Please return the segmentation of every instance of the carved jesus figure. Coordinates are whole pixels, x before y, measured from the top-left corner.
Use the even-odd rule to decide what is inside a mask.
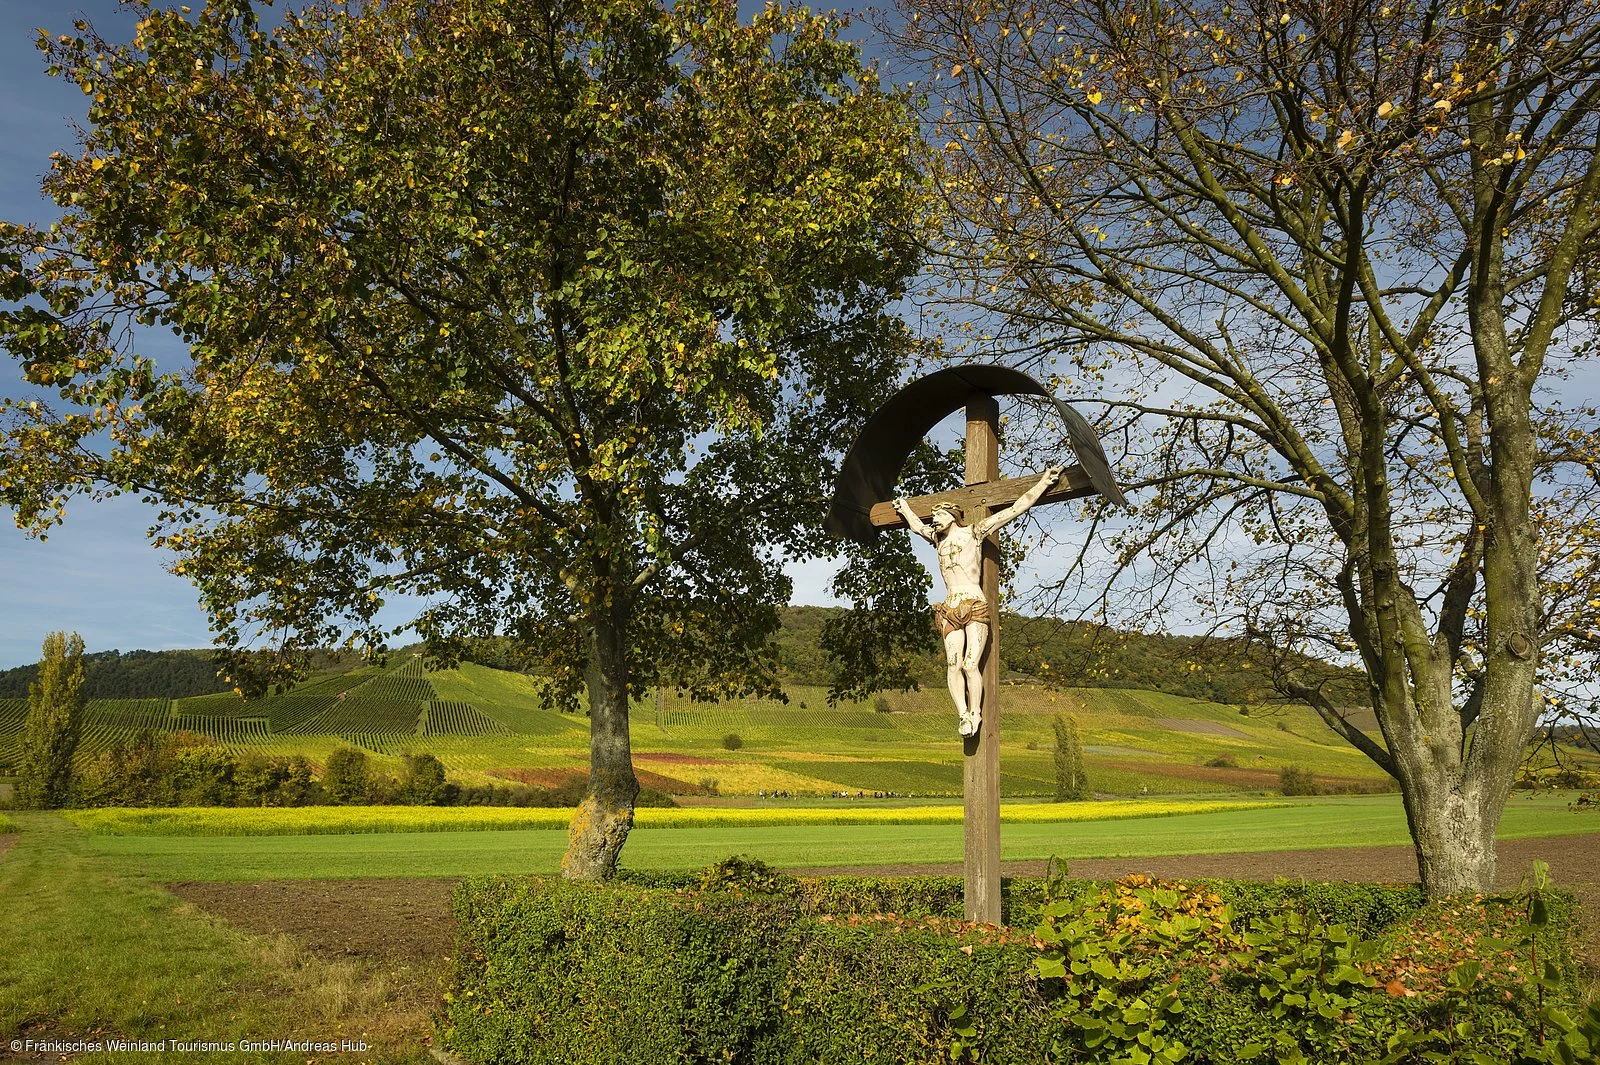
[[[934,616],[945,646],[948,685],[959,716],[959,733],[965,737],[978,733],[983,703],[982,656],[988,641],[991,619],[981,581],[982,542],[993,532],[1023,514],[1061,478],[1064,468],[1055,465],[1047,469],[1036,483],[1008,507],[972,525],[962,524],[964,515],[955,504],[940,503],[925,524],[913,511],[905,498],[897,498],[892,504],[913,532],[934,544],[947,594],[944,602],[933,605]]]

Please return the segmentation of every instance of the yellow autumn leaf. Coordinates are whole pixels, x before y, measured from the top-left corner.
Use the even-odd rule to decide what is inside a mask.
[[[1342,132],[1337,140],[1337,147],[1341,150],[1347,149],[1354,139],[1354,133],[1347,129]]]
[[[1103,96],[1101,92],[1097,90],[1093,90],[1087,94],[1087,100],[1093,105],[1097,105],[1101,103]]]

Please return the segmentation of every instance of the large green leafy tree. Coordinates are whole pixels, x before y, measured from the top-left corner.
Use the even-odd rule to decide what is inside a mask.
[[[828,18],[774,6],[740,26],[732,3],[698,0],[415,0],[316,4],[266,33],[242,0],[215,0],[197,14],[146,9],[133,42],[113,45],[80,23],[77,34],[41,40],[53,67],[93,97],[81,153],[56,157],[44,186],[65,213],[51,230],[5,229],[1,334],[33,383],[59,389],[63,404],[12,403],[0,458],[0,495],[32,529],[45,530],[74,493],[139,490],[166,504],[153,536],[198,587],[243,688],[291,677],[318,645],[380,646],[387,634],[374,618],[386,592],[403,589],[429,599],[414,627],[444,655],[464,637],[504,632],[545,661],[552,698],[571,706],[586,691],[592,737],[591,791],[575,817],[563,869],[571,877],[607,876],[630,829],[637,786],[629,754],[628,701],[648,685],[671,684],[705,697],[774,689],[769,636],[789,591],[773,545],[797,555],[813,547],[834,444],[899,372],[904,330],[882,310],[916,266],[907,229],[916,215],[915,127]],[[188,365],[164,367],[135,351],[130,325],[171,328],[188,344]]]
[[[44,639],[37,681],[30,685],[17,793],[19,804],[30,808],[56,808],[70,801],[73,781],[73,759],[81,737],[83,713],[86,703],[84,690],[83,641],[77,633],[52,632]]]

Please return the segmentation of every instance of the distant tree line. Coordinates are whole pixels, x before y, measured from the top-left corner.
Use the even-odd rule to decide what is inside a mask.
[[[126,738],[88,764],[77,776],[67,805],[146,807],[193,806],[295,806],[313,804],[321,798],[311,762],[302,755],[280,757],[251,753],[240,756],[193,733],[146,732]]]
[[[83,655],[84,678],[83,692],[86,699],[133,698],[180,698],[224,692],[231,689],[217,675],[212,652],[204,650],[151,651],[137,650],[126,652],[112,650]],[[26,698],[30,684],[38,682],[40,666],[36,663],[0,671],[0,698]]]
[[[581,802],[587,786],[581,776],[557,787],[543,788],[516,783],[480,784],[447,780],[444,764],[431,753],[403,754],[399,775],[384,772],[365,751],[355,748],[335,748],[321,768],[302,755],[270,756],[255,752],[239,754],[194,733],[144,731],[126,738],[84,765],[50,777],[52,787],[22,796],[20,805],[39,807],[179,807],[194,806],[261,807],[324,805],[390,805],[572,807]],[[638,803],[647,806],[675,806],[670,796],[645,788]]]
[[[1273,674],[1285,666],[1278,657],[1243,641],[1122,632],[1096,625],[1011,616],[1004,619],[1002,672],[1065,686],[1147,689],[1234,705],[1263,703],[1274,699]],[[83,655],[85,698],[181,698],[230,690],[217,676],[212,651],[198,650],[112,652]],[[820,641],[823,624],[842,610],[828,607],[790,607],[781,611],[781,627],[774,637],[780,676],[785,684],[832,687],[837,674]],[[513,672],[538,673],[534,658],[504,637],[461,641],[448,659],[435,658],[430,665],[447,666],[466,661]],[[1294,665],[1303,672],[1312,670],[1329,679],[1325,689],[1338,704],[1357,704],[1363,697],[1359,672],[1297,658]],[[22,698],[38,676],[37,664],[0,671],[0,697]],[[913,664],[912,677],[920,686],[939,687],[945,683],[942,657],[931,653]],[[353,663],[318,655],[314,666],[320,670],[349,669]]]

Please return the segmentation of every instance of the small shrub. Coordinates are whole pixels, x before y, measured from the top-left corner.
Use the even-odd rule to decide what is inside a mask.
[[[642,788],[634,801],[635,808],[674,808],[678,805],[671,794],[652,788]]]
[[[1284,796],[1306,796],[1320,794],[1313,773],[1297,765],[1291,764],[1281,768],[1279,776],[1280,790]]]
[[[331,752],[327,760],[322,780],[322,787],[332,802],[340,804],[359,804],[367,798],[369,788],[367,756],[364,752],[353,748],[341,747]]]
[[[715,777],[707,776],[699,779],[697,783],[700,788],[705,794],[714,796],[719,794],[719,788],[720,780]]]
[[[740,750],[743,746],[743,741],[741,736],[737,733],[729,733],[724,735],[721,742],[724,749],[731,751]]]
[[[430,753],[404,755],[405,776],[398,789],[400,801],[412,805],[441,805],[453,796],[448,789],[443,762]]]
[[[1284,732],[1290,732],[1291,730],[1287,722],[1279,720],[1276,724],[1277,730]]]
[[[1039,748],[1039,742],[1035,739],[1031,739],[1026,742],[1025,748],[1030,751],[1037,751]]]
[[[1225,755],[1218,755],[1213,757],[1204,763],[1207,767],[1222,768],[1237,768],[1237,763],[1232,757]]]
[[[875,698],[873,705],[874,711],[878,713],[887,714],[892,712],[890,704],[887,697],[880,695]]]
[[[767,863],[758,859],[736,854],[708,866],[702,873],[699,880],[698,889],[702,891],[725,890],[736,888],[768,892],[790,889],[796,884],[795,878],[775,872]]]

